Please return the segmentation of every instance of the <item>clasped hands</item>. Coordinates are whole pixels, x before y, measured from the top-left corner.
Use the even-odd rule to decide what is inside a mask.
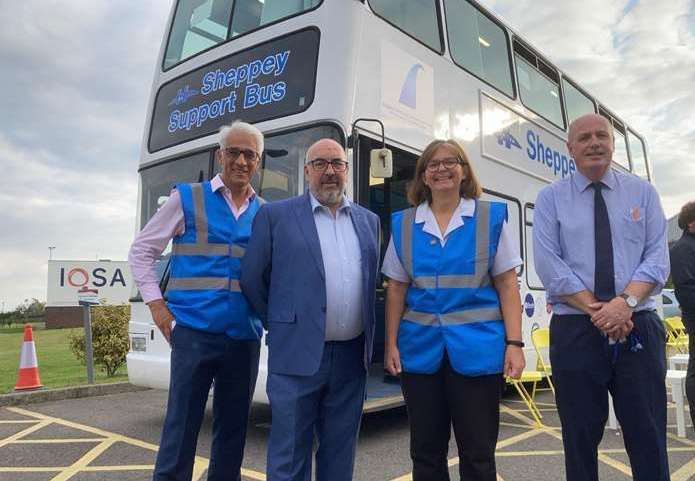
[[[631,319],[632,315],[632,311],[623,298],[619,297],[615,297],[610,302],[602,302],[598,301],[588,305],[592,311],[591,316],[591,320],[594,325],[611,339],[615,341],[619,341],[625,339],[633,329],[634,325]]]

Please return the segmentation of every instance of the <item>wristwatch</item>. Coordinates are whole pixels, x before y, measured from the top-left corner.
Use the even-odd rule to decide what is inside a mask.
[[[505,340],[506,345],[510,345],[522,348],[524,348],[525,345],[523,341],[518,340],[514,340],[506,339]]]
[[[639,302],[638,298],[632,295],[630,295],[626,293],[622,293],[619,297],[623,298],[630,309],[635,309],[637,306]]]

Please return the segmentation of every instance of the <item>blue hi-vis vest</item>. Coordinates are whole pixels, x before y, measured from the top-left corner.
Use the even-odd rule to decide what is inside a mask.
[[[262,332],[261,322],[241,292],[239,283],[241,259],[248,244],[253,219],[263,201],[258,196],[251,201],[246,211],[236,220],[232,214],[228,205],[220,192],[213,192],[209,182],[193,184],[181,184],[177,186],[180,196],[185,219],[185,233],[173,239],[171,276],[168,283],[167,296],[168,305],[177,323],[191,328],[212,333],[224,333],[231,338],[246,340],[260,339]]]
[[[492,285],[489,271],[496,254],[502,227],[507,217],[506,204],[494,202],[476,201],[474,218],[466,219],[463,226],[450,233],[443,247],[439,239],[423,230],[424,223],[415,223],[415,207],[392,214],[392,235],[397,255],[411,279],[406,298],[406,307],[398,334],[398,346],[404,372],[430,374],[439,370],[445,351],[454,370],[463,375],[476,376],[501,373],[503,369],[505,346],[505,333],[498,294]]]

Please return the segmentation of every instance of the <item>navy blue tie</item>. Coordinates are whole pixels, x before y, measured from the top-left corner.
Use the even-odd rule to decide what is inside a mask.
[[[602,193],[602,188],[606,186],[600,182],[595,182],[591,184],[594,189],[594,218],[595,240],[595,259],[594,292],[595,297],[600,301],[609,301],[615,297],[614,263],[611,230],[607,209]]]

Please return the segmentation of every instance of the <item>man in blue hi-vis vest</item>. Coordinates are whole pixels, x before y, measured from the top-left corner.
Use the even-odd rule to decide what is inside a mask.
[[[144,301],[150,309],[154,321],[172,347],[170,384],[167,412],[153,477],[155,481],[191,480],[197,440],[209,391],[214,382],[213,415],[213,436],[207,480],[239,480],[249,411],[257,377],[262,325],[242,294],[239,286],[240,266],[251,233],[252,221],[262,202],[250,184],[263,152],[263,135],[255,126],[241,122],[236,122],[221,129],[216,157],[222,172],[206,183],[178,184],[167,201],[136,237],[129,255],[131,269]],[[167,288],[167,302],[163,299],[153,265],[171,239],[173,243],[170,279]]]

